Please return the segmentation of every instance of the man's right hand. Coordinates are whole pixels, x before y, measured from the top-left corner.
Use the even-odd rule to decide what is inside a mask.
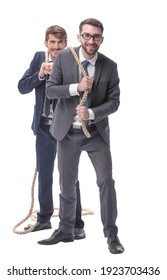
[[[52,70],[53,62],[48,62],[50,63],[46,62],[43,62],[41,65],[39,73],[39,76],[41,79],[44,78],[45,75],[48,74],[50,75]]]
[[[93,77],[88,76],[84,76],[86,77],[83,77],[81,81],[79,82],[81,83],[78,83],[77,91],[79,92],[83,92],[87,90],[91,90],[93,82]]]

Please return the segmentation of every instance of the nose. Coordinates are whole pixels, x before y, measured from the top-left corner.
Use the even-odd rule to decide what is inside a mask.
[[[54,48],[58,49],[59,47],[59,43],[55,43],[54,46]]]
[[[93,37],[92,36],[89,40],[89,42],[94,43],[95,41]]]

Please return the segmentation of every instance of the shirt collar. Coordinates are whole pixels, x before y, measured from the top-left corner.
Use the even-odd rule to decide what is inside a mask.
[[[50,62],[54,62],[52,59],[50,54],[49,53],[48,60]]]
[[[96,53],[92,58],[88,60],[90,63],[90,64],[95,65],[96,61],[98,57],[98,53],[96,51]],[[81,63],[85,60],[85,58],[82,53],[81,51],[81,47],[79,50],[79,56]]]

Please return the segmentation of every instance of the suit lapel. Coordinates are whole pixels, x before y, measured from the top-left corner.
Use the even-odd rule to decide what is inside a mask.
[[[71,52],[72,59],[73,58],[72,60],[71,69],[73,69],[72,72],[74,83],[78,83],[79,81],[79,76],[78,65],[71,51],[72,50],[68,50]],[[79,47],[75,48],[74,49],[78,56],[79,56]]]
[[[103,60],[101,56],[99,55],[101,54],[98,54],[98,58],[95,65],[95,70],[93,83],[92,90],[90,94],[91,97],[93,97],[94,93],[95,95],[97,84],[98,86],[98,82],[100,78],[103,65]]]

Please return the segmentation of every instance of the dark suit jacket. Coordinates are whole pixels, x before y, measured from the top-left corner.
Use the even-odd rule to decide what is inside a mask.
[[[59,52],[51,74],[49,79],[47,82],[46,90],[48,98],[52,99],[59,98],[57,104],[54,115],[51,127],[51,134],[58,140],[62,140],[65,136],[70,128],[76,114],[76,108],[80,100],[80,96],[75,96],[71,97],[69,91],[69,85],[73,83],[79,83],[79,74],[77,62],[75,60],[71,52],[68,48]],[[98,52],[98,58],[95,65],[95,71],[93,85],[92,90],[89,97],[90,99],[90,107],[93,111],[95,116],[95,120],[91,123],[95,124],[101,136],[108,145],[110,145],[108,115],[115,112],[118,108],[120,103],[119,98],[120,97],[119,80],[117,69],[117,64],[113,61],[102,54]],[[75,49],[78,55],[80,46]]]
[[[45,94],[45,90],[46,84],[44,79],[44,81],[40,81],[38,77],[38,75],[41,65],[45,60],[45,52],[36,52],[30,64],[30,65],[29,69],[25,72],[23,76],[20,80],[18,84],[18,88],[20,93],[22,94],[26,94],[32,92],[35,88],[35,99],[34,114],[32,124],[32,129],[35,135],[37,132],[39,127],[40,121],[42,114],[44,100]]]

